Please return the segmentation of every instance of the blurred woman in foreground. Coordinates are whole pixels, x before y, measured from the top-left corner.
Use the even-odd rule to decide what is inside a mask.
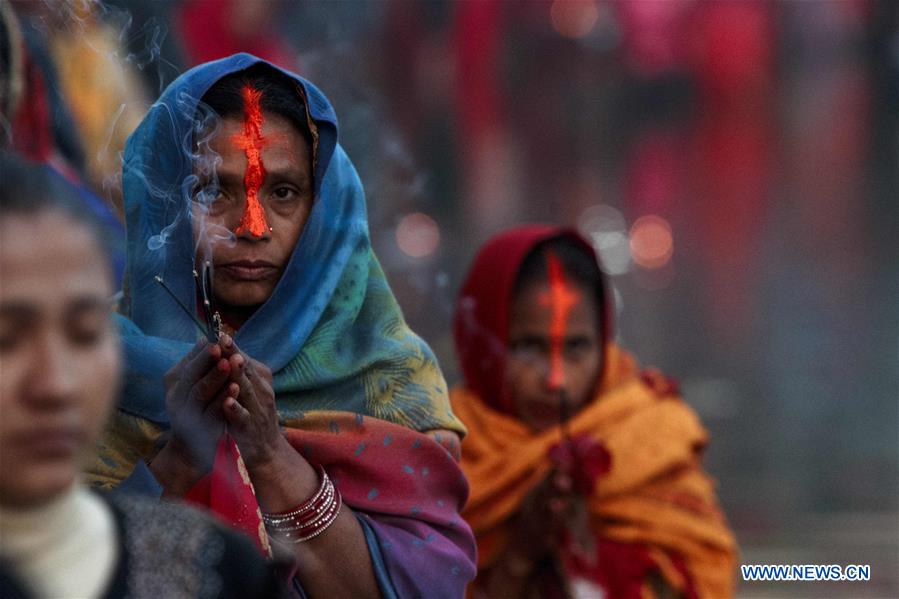
[[[471,483],[471,497],[463,514],[477,535],[479,575],[470,591],[474,597],[724,597],[732,595],[736,545],[717,503],[713,483],[701,468],[701,454],[708,435],[695,414],[679,397],[676,386],[657,371],[640,370],[633,357],[611,342],[611,314],[605,284],[592,247],[576,233],[556,227],[532,226],[509,230],[490,240],[476,258],[461,293],[455,314],[454,335],[465,382],[451,392],[454,410],[470,430],[462,446],[462,466]]]
[[[81,461],[92,448],[113,405],[119,386],[120,364],[119,339],[111,318],[114,302],[111,264],[101,228],[72,189],[50,170],[0,152],[0,270],[4,278],[0,291],[0,546],[0,597],[272,597],[280,594],[278,579],[250,542],[189,508],[122,497],[112,499],[92,493],[78,481]]]

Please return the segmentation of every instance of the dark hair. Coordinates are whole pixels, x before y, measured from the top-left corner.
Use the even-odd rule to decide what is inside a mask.
[[[295,81],[266,64],[257,64],[247,69],[224,77],[213,84],[201,99],[202,103],[209,107],[221,118],[243,116],[244,107],[242,89],[246,84],[261,92],[261,107],[263,111],[275,113],[291,121],[309,144],[313,148],[313,137],[311,132],[303,93]]]
[[[0,150],[0,218],[16,215],[34,216],[46,212],[56,211],[62,213],[91,232],[108,264],[112,269],[112,258],[113,252],[111,235],[107,225],[99,219],[81,197],[78,191],[59,174],[46,165],[29,161],[10,152]]]
[[[22,74],[16,71],[20,68],[16,61],[16,54],[21,51],[21,47],[17,48],[15,44],[20,43],[18,31],[18,26],[10,6],[4,0],[0,2],[0,118],[13,119],[12,109],[14,101],[14,85],[15,79]],[[0,145],[5,141],[1,138]]]
[[[557,257],[567,277],[580,287],[593,293],[597,310],[598,323],[603,323],[605,296],[603,277],[595,256],[573,238],[566,236],[560,236],[542,242],[536,245],[525,258],[517,274],[513,292],[513,298],[532,284],[547,282],[548,278],[547,255],[551,253]]]

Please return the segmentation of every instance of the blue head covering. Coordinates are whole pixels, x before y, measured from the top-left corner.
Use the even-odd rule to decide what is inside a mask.
[[[166,425],[162,379],[166,370],[179,361],[201,334],[153,278],[159,274],[187,307],[196,305],[193,271],[195,246],[192,233],[190,199],[197,181],[192,152],[200,99],[219,79],[262,63],[297,83],[298,100],[306,99],[308,115],[317,130],[313,207],[303,233],[272,296],[244,323],[234,337],[238,347],[273,370],[279,412],[285,418],[301,417],[305,411],[322,409],[350,411],[377,417],[420,430],[447,428],[463,432],[463,427],[450,412],[445,383],[430,348],[407,327],[370,244],[362,185],[353,165],[338,142],[338,124],[332,107],[320,90],[306,80],[248,54],[240,54],[192,68],[170,84],[129,139],[125,151],[123,177],[128,243],[125,316],[120,318],[127,363],[126,382],[120,408],[127,413]]]

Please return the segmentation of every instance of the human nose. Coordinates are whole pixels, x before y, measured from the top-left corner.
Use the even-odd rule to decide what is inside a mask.
[[[269,225],[265,208],[254,193],[248,193],[244,210],[240,222],[234,231],[239,238],[256,241],[269,239],[271,236],[272,229]]]
[[[568,378],[564,362],[561,356],[554,352],[548,357],[544,378],[544,383],[546,390],[552,393],[558,393],[566,390]]]
[[[74,395],[77,385],[77,374],[75,366],[63,343],[48,334],[41,334],[35,341],[35,348],[30,375],[26,381],[25,395],[34,403],[44,406],[56,405],[65,403]]]
[[[245,229],[236,229],[234,232],[237,238],[240,239],[256,242],[269,240],[272,235],[272,230],[267,226],[257,234]]]

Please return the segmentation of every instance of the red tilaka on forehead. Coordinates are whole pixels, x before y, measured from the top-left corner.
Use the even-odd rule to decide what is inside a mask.
[[[239,235],[246,231],[256,237],[262,237],[269,229],[264,209],[258,198],[258,193],[265,179],[265,171],[260,152],[267,142],[262,135],[262,128],[264,120],[260,104],[261,92],[246,84],[241,90],[244,104],[244,133],[231,136],[232,144],[246,152],[247,164],[244,177],[244,183],[246,194],[246,206],[240,222],[234,232]]]
[[[561,262],[553,252],[547,252],[547,259],[549,286],[549,292],[540,296],[540,303],[549,307],[551,311],[550,336],[550,386],[555,389],[562,384],[564,375],[562,358],[565,339],[567,332],[569,314],[574,306],[580,301],[580,294],[566,281]]]

